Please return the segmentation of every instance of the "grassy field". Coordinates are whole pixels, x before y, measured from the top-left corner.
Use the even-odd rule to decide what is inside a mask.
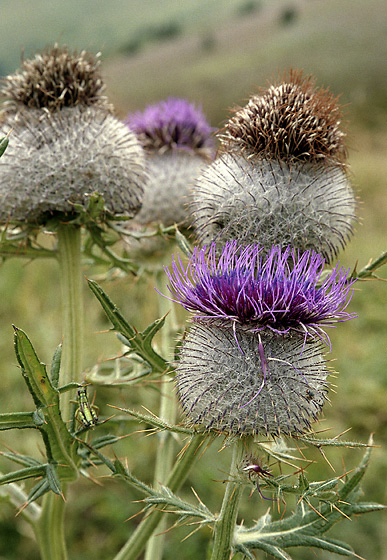
[[[387,19],[383,0],[314,0],[250,2],[232,1],[123,1],[70,0],[65,2],[2,0],[0,7],[0,32],[3,48],[0,54],[0,73],[10,72],[17,66],[22,46],[26,53],[56,40],[80,49],[103,50],[102,67],[108,94],[120,115],[142,108],[148,103],[171,95],[184,97],[201,104],[215,128],[221,126],[233,105],[244,103],[250,93],[290,66],[315,75],[318,83],[341,95],[346,117],[352,180],[359,197],[359,222],[355,236],[339,260],[348,268],[361,267],[387,249],[387,129]],[[350,439],[366,441],[372,431],[377,445],[364,487],[368,499],[387,503],[387,353],[387,281],[369,281],[358,285],[350,309],[360,317],[331,331],[332,356],[337,373],[335,393],[331,395],[332,406],[327,406],[321,427],[332,427],[332,435],[351,428]],[[55,262],[10,259],[0,269],[0,375],[2,379],[0,401],[1,411],[30,410],[32,405],[16,363],[12,342],[12,322],[28,332],[42,360],[49,363],[62,334],[58,318],[57,267]],[[125,524],[125,520],[138,511],[138,495],[114,481],[103,480],[104,488],[80,480],[69,499],[68,525],[72,560],[107,560],[121,546],[137,520]],[[103,286],[127,317],[141,330],[158,315],[154,280],[117,277]],[[351,543],[359,555],[369,560],[387,560],[387,534],[384,515],[379,513],[338,525],[335,536]],[[222,479],[229,463],[229,453],[211,449],[199,463],[184,491],[188,499],[192,485],[215,512],[220,506],[223,489]],[[0,524],[0,560],[38,559],[28,528],[10,505],[3,503]],[[101,333],[110,327],[93,296],[86,292],[86,367],[119,352],[120,346],[112,333]],[[126,456],[133,470],[151,483],[156,438],[133,435],[116,447],[117,455]],[[165,558],[173,556],[186,560],[201,559],[210,535],[206,530],[181,543],[188,530],[178,529],[168,534]],[[157,411],[157,393],[97,389],[97,401],[103,415],[110,415],[108,404],[140,407],[143,403]],[[39,455],[40,439],[32,434],[2,432],[1,443],[24,453]],[[342,458],[349,469],[360,459],[360,452],[351,450],[328,455],[338,472],[342,472]],[[176,37],[156,42],[150,33],[171,23],[178,23]],[[267,508],[255,495],[242,512],[247,521]],[[317,478],[330,476],[329,469],[318,456],[311,472]],[[294,560],[309,560],[315,553],[293,550]],[[2,459],[0,468],[7,472],[14,466]],[[141,38],[137,52],[128,53],[128,48]],[[317,553],[316,558],[332,560],[337,556]],[[85,268],[85,274],[98,276],[99,270]],[[289,21],[285,17],[289,5],[295,11]],[[387,265],[379,273],[387,280]]]

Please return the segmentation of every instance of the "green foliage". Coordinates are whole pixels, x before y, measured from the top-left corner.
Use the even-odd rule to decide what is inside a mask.
[[[235,537],[235,549],[252,558],[250,551],[256,548],[270,554],[273,558],[291,560],[291,556],[286,553],[285,549],[293,547],[310,547],[317,548],[345,556],[358,557],[350,546],[342,542],[326,537],[325,533],[336,523],[360,514],[385,509],[382,505],[370,502],[360,502],[360,483],[368,466],[371,452],[371,446],[366,452],[361,462],[351,476],[347,476],[344,484],[341,477],[336,477],[328,481],[313,484],[313,489],[304,475],[300,475],[298,492],[299,498],[295,512],[289,516],[278,521],[273,521],[269,513],[262,516],[252,528],[241,527],[237,529]],[[339,488],[331,498],[328,492],[335,487]],[[318,499],[318,504],[315,508],[311,503],[311,498]]]

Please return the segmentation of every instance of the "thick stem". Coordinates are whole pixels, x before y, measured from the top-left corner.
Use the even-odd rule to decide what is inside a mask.
[[[62,295],[63,321],[63,345],[59,384],[64,385],[73,381],[79,381],[83,368],[83,296],[81,254],[81,227],[72,225],[64,224],[58,229],[58,256],[60,268]],[[67,422],[70,418],[70,393],[63,393],[61,397],[61,409],[62,417]]]
[[[59,381],[59,387],[78,380],[83,368],[83,302],[81,252],[81,230],[79,226],[64,224],[58,228],[58,256],[62,297],[63,321],[63,345]],[[65,502],[63,498],[50,492],[44,497],[41,515],[35,529],[41,553],[42,560],[67,560],[67,554],[64,530],[64,518]],[[61,413],[64,421],[70,420],[70,393],[61,393]]]
[[[139,557],[157,526],[162,516],[166,514],[161,510],[152,508],[140,523],[131,537],[124,546],[114,558],[114,560],[135,560]],[[175,465],[167,481],[166,485],[174,492],[178,491],[186,479],[191,468],[201,455],[198,451],[206,436],[201,435],[194,435],[184,452]]]
[[[159,440],[154,477],[154,484],[156,489],[161,484],[165,484],[172,468],[174,453],[173,455],[174,442],[172,434],[166,431],[161,431],[158,435]],[[168,360],[173,360],[172,349],[173,341],[177,331],[175,314],[173,304],[170,310],[171,302],[163,297],[159,297],[159,311],[161,316],[168,314],[164,326],[161,330],[162,339],[161,346],[161,353],[164,358]],[[160,418],[173,426],[175,422],[177,413],[176,399],[170,377],[164,375],[162,379],[160,405]],[[167,523],[167,516],[164,514],[155,532],[150,538],[146,547],[145,560],[161,560],[163,553],[163,548]],[[164,272],[157,275],[157,288],[160,293],[167,293],[166,280],[166,275]]]
[[[211,560],[230,560],[232,553],[232,547],[233,539],[237,518],[240,500],[243,487],[238,481],[238,469],[244,453],[243,441],[239,441],[234,444],[233,454],[229,477],[226,488],[220,513],[215,526],[215,533]]]
[[[39,521],[35,526],[35,532],[39,546],[41,556],[41,560],[67,560],[67,556],[66,543],[64,531],[64,520],[65,502],[63,497],[50,492],[43,498],[42,511]]]

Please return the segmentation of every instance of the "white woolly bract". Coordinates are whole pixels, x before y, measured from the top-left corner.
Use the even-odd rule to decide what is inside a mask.
[[[301,335],[281,335],[268,331],[258,333],[219,324],[205,324],[197,322],[193,324],[183,344],[177,366],[177,376],[176,380],[178,396],[189,424],[195,425],[229,434],[260,434],[273,435],[302,433],[309,430],[312,422],[316,419],[326,399],[328,370],[321,354],[321,345],[317,340],[306,339]]]
[[[77,106],[52,113],[41,110],[22,111],[14,122],[7,121],[7,125],[13,126],[12,137],[7,150],[0,162],[0,222],[43,222],[54,213],[74,213],[74,203],[87,206],[88,196],[95,192],[103,196],[108,217],[132,217],[140,207],[145,177],[145,155],[134,134],[124,124],[107,112],[98,108]],[[8,132],[9,128],[0,132]]]
[[[258,243],[268,251],[273,245],[290,246],[303,251],[311,249],[323,254],[328,262],[334,258],[352,234],[356,203],[353,191],[342,166],[329,166],[306,162],[288,163],[281,161],[256,158],[248,159],[242,155],[223,154],[220,158],[207,167],[195,183],[192,196],[192,210],[196,218],[195,225],[200,242],[207,244],[214,242],[223,245],[227,240],[236,239],[244,244]]]
[[[135,220],[140,224],[161,223],[167,227],[176,223],[187,225],[192,221],[187,208],[188,196],[192,188],[193,183],[206,164],[206,160],[197,155],[180,151],[169,151],[163,153],[147,154],[147,161],[148,179],[146,183],[142,207]]]

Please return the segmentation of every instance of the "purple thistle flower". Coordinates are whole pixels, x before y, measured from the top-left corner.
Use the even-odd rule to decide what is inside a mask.
[[[146,151],[148,178],[145,188],[142,208],[131,225],[132,228],[142,227],[151,223],[160,223],[168,227],[176,223],[185,227],[191,226],[192,214],[186,208],[190,191],[195,179],[214,157],[214,143],[211,135],[213,131],[201,110],[184,99],[170,98],[159,103],[149,106],[142,112],[138,112],[127,116],[126,123],[136,136]],[[141,251],[153,251],[159,247],[148,240],[143,240]],[[135,250],[133,242],[129,242],[129,251]]]
[[[173,259],[171,271],[165,269],[170,281],[170,290],[173,295],[172,299],[194,314],[195,321],[227,321],[247,327],[250,332],[267,329],[282,334],[292,331],[303,332],[305,337],[316,335],[330,345],[330,339],[322,327],[332,327],[336,323],[353,318],[355,315],[345,311],[351,298],[351,288],[355,280],[348,279],[348,272],[337,265],[322,283],[318,285],[322,274],[325,261],[321,255],[313,251],[299,252],[289,247],[282,249],[278,246],[273,246],[268,256],[261,254],[262,248],[258,245],[241,246],[236,240],[225,244],[219,257],[216,252],[216,245],[212,243],[207,253],[207,247],[195,248],[187,266],[184,266],[179,257],[177,262]]]
[[[166,100],[149,106],[144,111],[128,115],[125,122],[139,138],[144,148],[150,151],[182,150],[190,152],[199,152],[211,154],[214,147],[214,142],[211,135],[214,131],[208,123],[201,109],[184,99],[171,97]]]
[[[348,272],[338,266],[322,281],[324,258],[314,251],[300,252],[289,247],[273,246],[267,256],[259,245],[244,246],[233,240],[225,244],[219,256],[214,243],[209,247],[196,248],[185,267],[179,257],[166,272],[170,282],[171,299],[193,313],[190,330],[184,338],[177,364],[176,384],[178,396],[188,423],[226,434],[266,434],[276,436],[282,434],[298,434],[310,430],[312,421],[316,420],[327,398],[329,370],[322,355],[322,341],[330,346],[330,340],[323,328],[356,316],[346,311],[354,281],[348,277]]]

